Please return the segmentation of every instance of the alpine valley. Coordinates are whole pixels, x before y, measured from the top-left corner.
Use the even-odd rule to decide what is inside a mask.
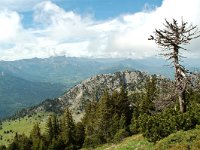
[[[172,68],[168,67],[168,62],[162,59],[149,58],[147,59],[138,59],[96,58],[95,59],[89,58],[80,58],[74,57],[56,56],[58,57],[42,58],[37,58],[20,60],[12,61],[0,61],[0,119],[11,115],[18,110],[31,106],[38,104],[46,99],[50,99],[57,98],[65,92],[82,81],[93,76],[102,74],[113,73],[120,71],[131,70],[129,71],[138,70],[152,74],[158,74],[163,75],[168,78],[173,78],[173,72]],[[193,71],[198,71],[200,67],[197,60],[194,59],[189,63],[185,60],[185,64],[190,64],[191,65],[186,67]]]

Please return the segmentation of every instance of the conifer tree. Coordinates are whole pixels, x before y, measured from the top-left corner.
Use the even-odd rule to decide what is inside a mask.
[[[78,122],[76,125],[76,132],[73,134],[75,134],[76,144],[75,144],[79,150],[82,146],[83,146],[85,137],[85,129],[83,124],[81,123],[83,122]]]
[[[147,78],[145,88],[146,92],[143,98],[142,99],[140,106],[140,113],[143,113],[141,114],[145,113],[151,115],[152,111],[156,110],[155,109],[154,100],[156,100],[157,93],[157,89],[156,85],[157,83],[157,79],[156,75],[154,75],[149,78]]]
[[[64,143],[67,148],[71,148],[72,149],[74,148],[75,140],[75,125],[74,121],[72,117],[72,115],[69,109],[67,107],[65,111],[65,112],[61,121],[61,136]]]
[[[8,149],[11,150],[27,150],[31,148],[32,144],[31,145],[31,140],[24,135],[25,134],[19,135],[16,133],[16,134],[13,141],[9,146]]]
[[[108,90],[106,90],[104,94],[100,100],[97,111],[97,114],[96,115],[98,116],[97,121],[97,126],[98,130],[97,133],[102,136],[101,137],[102,143],[103,143],[110,139],[110,133],[108,132],[111,124],[111,120],[114,112],[113,111],[113,107],[110,96],[108,92]]]
[[[32,150],[36,150],[40,149],[40,145],[42,144],[40,144],[42,141],[41,134],[40,130],[39,125],[37,122],[35,125],[34,123],[34,126],[30,133],[30,138],[32,142]]]
[[[116,112],[115,115],[114,113],[111,121],[111,125],[109,129],[110,134],[110,138],[113,139],[115,135],[120,128],[119,121],[120,123],[120,118],[118,114]]]
[[[51,142],[53,138],[53,129],[52,120],[52,116],[49,116],[46,124],[46,132],[47,136],[46,134],[47,138],[46,136],[48,142],[51,143]]]
[[[37,123],[35,123],[32,130],[31,129],[30,136],[32,139],[37,138],[41,138],[41,134],[39,124]]]
[[[120,90],[118,101],[118,107],[117,105],[118,115],[121,116],[123,115],[121,114],[125,115],[126,120],[125,124],[126,122],[126,126],[130,124],[131,122],[132,114],[132,110],[130,106],[130,102],[128,98],[128,94],[124,86],[122,86]]]
[[[85,147],[93,145],[95,145],[93,141],[95,140],[94,136],[96,136],[93,134],[97,133],[95,131],[95,127],[96,119],[98,116],[96,115],[97,105],[99,105],[95,102],[90,102],[87,106],[85,112],[85,114],[82,121],[85,127],[85,136],[84,145]]]
[[[52,120],[52,133],[53,131],[52,135],[53,133],[53,138],[57,139],[58,136],[60,132],[60,129],[59,122],[56,115],[54,114],[53,113]]]
[[[122,113],[119,123],[119,129],[125,129],[126,127],[126,116],[123,114]]]

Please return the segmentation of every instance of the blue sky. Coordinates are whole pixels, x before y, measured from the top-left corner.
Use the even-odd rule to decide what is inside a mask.
[[[163,22],[166,17],[169,20],[174,18],[180,21],[182,18],[187,21],[200,26],[200,22],[199,18],[200,14],[200,0],[140,0],[47,0],[0,0],[0,60],[12,60],[37,57],[43,58],[53,56],[57,56],[61,55],[77,57],[90,57],[94,58],[99,57],[114,57],[140,59],[151,57],[157,57],[160,50],[153,42],[147,40],[150,34],[154,32],[155,28],[163,28]],[[187,46],[191,51],[183,53],[188,57],[195,57],[200,58],[200,50],[199,52],[200,43],[199,39],[191,43],[191,45]]]
[[[129,14],[139,12],[143,10],[147,7],[157,7],[161,5],[162,1],[163,0],[55,0],[51,2],[53,2],[59,6],[60,7],[67,11],[73,11],[79,14],[86,15],[91,15],[94,19],[99,20],[106,20],[114,18],[124,14]],[[33,12],[30,8],[30,10],[21,10],[21,12],[20,12],[23,16],[23,22],[25,27],[35,26],[34,25],[32,21]]]
[[[55,1],[59,6],[64,8],[66,10],[73,10],[77,12],[78,13],[84,14],[87,13],[92,13],[96,19],[106,19],[116,17],[122,14],[138,12],[142,10],[145,6],[146,4],[154,6],[160,6],[162,1],[163,0],[61,0],[59,1]]]

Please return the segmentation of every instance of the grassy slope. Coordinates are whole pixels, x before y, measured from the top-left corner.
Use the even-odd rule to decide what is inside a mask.
[[[149,142],[141,135],[134,135],[125,139],[121,142],[116,144],[106,144],[98,147],[94,150],[189,150],[187,149],[194,150],[200,150],[200,126],[197,126],[195,129],[187,131],[179,131],[170,135],[167,137],[163,139],[154,145],[154,144]],[[85,148],[81,150],[92,150],[95,148],[90,149]]]
[[[187,131],[179,131],[168,136],[155,144],[149,142],[140,134],[131,136],[131,137],[126,138],[121,142],[113,144],[105,144],[98,147],[96,149],[92,148],[90,149],[84,148],[81,150],[137,150],[178,150],[176,149],[185,150],[189,150],[187,149],[195,150],[199,150],[200,148],[200,126],[197,126],[195,129]],[[45,130],[45,124],[49,114],[45,113],[40,113],[30,117],[25,117],[19,120],[9,121],[4,121],[2,125],[2,129],[0,129],[0,136],[4,137],[3,138],[2,141],[0,138],[0,145],[8,145],[12,140],[14,137],[16,132],[21,133],[19,134],[25,133],[23,134],[29,135],[32,128],[35,122],[39,122],[41,130],[42,130],[43,134]],[[14,132],[4,133],[4,131],[9,131],[11,130]]]
[[[2,136],[2,140],[0,137],[0,145],[7,145],[11,142],[14,137],[16,132],[20,133],[18,134],[23,134],[23,133],[28,136],[29,135],[31,130],[33,127],[34,123],[38,122],[40,126],[42,132],[44,132],[45,128],[45,123],[48,116],[48,114],[46,113],[38,113],[38,114],[31,117],[27,117],[27,116],[21,119],[19,119],[11,121],[4,121],[2,124],[2,129],[0,129],[0,136]],[[8,131],[10,132],[8,133],[4,133]],[[9,131],[11,130],[12,132]]]
[[[126,138],[121,142],[114,144],[106,144],[102,146],[96,148],[95,150],[136,150],[134,149],[141,150],[153,150],[154,145],[152,145],[154,144],[149,142],[140,134],[138,135],[136,135]],[[88,149],[86,148],[81,150],[93,150],[93,147],[92,149]]]
[[[179,131],[170,135],[167,137],[161,140],[155,145],[155,149],[158,150],[176,150],[178,149],[183,150],[189,150],[187,149],[194,150],[199,150],[200,148],[200,126],[197,126],[195,129],[187,131]]]

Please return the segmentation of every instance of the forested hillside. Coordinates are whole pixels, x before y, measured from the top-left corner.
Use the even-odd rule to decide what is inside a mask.
[[[17,111],[27,107],[30,106],[38,104],[40,102],[45,99],[49,98],[53,98],[58,96],[64,93],[65,86],[61,84],[55,84],[40,82],[34,82],[19,78],[11,75],[7,73],[1,72],[0,79],[0,117],[1,119],[7,116],[7,117],[11,115]]]
[[[129,136],[140,133],[149,141],[154,143],[161,140],[171,134],[181,130],[187,131],[188,130],[193,129],[200,124],[199,115],[200,117],[200,95],[199,82],[196,86],[189,90],[186,96],[188,103],[188,111],[185,113],[181,113],[176,102],[177,97],[169,98],[173,103],[167,105],[161,110],[157,109],[156,101],[161,98],[159,95],[166,92],[159,84],[159,79],[155,76],[149,76],[143,83],[144,87],[142,91],[135,92],[128,95],[128,91],[122,83],[120,90],[115,90],[111,92],[107,89],[105,89],[101,98],[97,101],[92,101],[87,103],[83,117],[79,122],[75,122],[69,109],[70,107],[66,108],[61,116],[56,114],[50,115],[45,123],[45,132],[41,133],[39,125],[36,123],[30,133],[30,136],[16,134],[13,143],[12,141],[8,147],[10,149],[34,148],[39,149],[80,149],[81,147],[88,148],[93,148],[105,143],[116,143]],[[196,135],[193,140],[198,141]],[[164,102],[166,97],[161,97]],[[190,137],[194,136],[192,133]]]

